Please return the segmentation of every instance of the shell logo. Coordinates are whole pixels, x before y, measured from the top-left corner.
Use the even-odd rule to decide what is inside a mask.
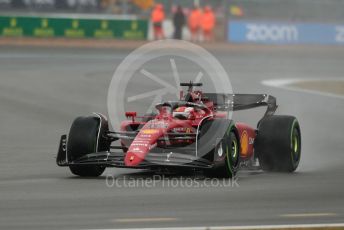
[[[243,155],[247,155],[248,151],[249,141],[248,135],[246,130],[245,129],[241,135],[240,141],[241,147],[241,154]]]

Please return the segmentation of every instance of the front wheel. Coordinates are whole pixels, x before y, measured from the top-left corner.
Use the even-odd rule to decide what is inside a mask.
[[[79,158],[90,153],[101,151],[105,151],[109,150],[109,143],[105,140],[104,135],[108,128],[107,121],[105,117],[97,114],[97,116],[79,117],[75,119],[71,127],[68,137],[67,145],[67,149],[68,161],[72,163]],[[94,165],[79,165],[70,165],[69,167],[72,173],[79,176],[84,177],[95,177],[99,176],[104,172],[105,168],[104,166]]]

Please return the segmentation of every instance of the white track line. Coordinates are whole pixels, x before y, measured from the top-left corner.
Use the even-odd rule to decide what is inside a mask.
[[[272,79],[264,80],[260,83],[267,86],[280,88],[299,92],[303,92],[321,95],[321,96],[332,97],[343,99],[344,99],[344,96],[332,93],[323,92],[314,90],[304,89],[303,89],[299,87],[291,86],[291,84],[300,82],[304,82],[325,81],[344,81],[344,79],[340,78],[325,78],[319,79],[321,78],[309,79],[303,79],[290,78],[286,79]]]
[[[147,222],[167,222],[179,220],[176,218],[161,217],[159,218],[126,218],[110,220],[113,222],[122,223],[130,223]]]
[[[331,216],[335,216],[338,214],[334,213],[297,213],[293,214],[286,214],[280,215],[281,217],[292,218],[297,218],[314,217],[320,217]]]
[[[115,229],[102,229],[104,230],[250,230],[261,229],[259,230],[268,229],[298,229],[319,228],[344,228],[344,223],[334,223],[332,224],[309,224],[287,225],[268,225],[246,226],[227,226],[205,227],[188,227],[166,228],[135,228]]]

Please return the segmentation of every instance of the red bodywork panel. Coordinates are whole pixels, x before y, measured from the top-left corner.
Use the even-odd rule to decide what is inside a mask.
[[[161,109],[155,119],[148,121],[141,129],[131,144],[126,154],[124,162],[126,166],[136,166],[142,162],[151,149],[158,145],[158,139],[165,136],[168,133],[173,133],[174,131],[178,131],[178,133],[195,133],[198,131],[196,129],[202,120],[202,119],[211,115],[211,111],[202,111],[204,110],[195,111],[191,114],[191,118],[186,120],[181,120],[173,118],[170,111],[165,111]],[[123,129],[131,123],[127,121],[127,122],[121,124]]]
[[[240,145],[240,153],[242,158],[244,159],[248,159],[252,157],[254,153],[254,141],[256,137],[256,133],[255,129],[254,129],[248,125],[247,124],[238,122],[237,124],[236,122],[236,127],[238,132]]]
[[[201,104],[205,107],[192,110],[187,119],[177,119],[173,117],[171,109],[163,105],[158,108],[159,114],[151,120],[147,122],[139,122],[135,121],[136,113],[132,112],[125,114],[133,119],[132,120],[122,122],[121,127],[121,131],[126,131],[137,130],[137,127],[143,126],[133,140],[121,140],[122,146],[126,146],[128,150],[127,150],[124,161],[125,165],[133,167],[138,165],[143,161],[150,150],[158,146],[180,144],[180,141],[189,144],[193,143],[196,140],[177,140],[169,141],[169,137],[166,142],[161,139],[173,133],[196,134],[198,127],[205,118],[216,119],[226,119],[227,115],[226,113],[214,110],[214,104],[210,101],[200,101],[200,99],[196,102]],[[253,144],[256,137],[256,131],[251,127],[243,123],[236,123],[235,125],[238,132],[240,145],[240,154],[243,159],[248,159],[253,156],[254,153]],[[193,99],[202,98],[202,94],[199,90],[191,94]],[[178,108],[174,111],[179,112]]]

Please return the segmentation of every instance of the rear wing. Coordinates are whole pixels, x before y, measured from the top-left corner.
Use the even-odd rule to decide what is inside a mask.
[[[277,108],[278,107],[276,103],[276,98],[270,95],[264,94],[225,94],[207,93],[203,93],[204,99],[214,102],[215,109],[220,110],[234,111],[243,110],[264,106],[268,107],[265,113],[264,116],[268,116],[273,115]]]

